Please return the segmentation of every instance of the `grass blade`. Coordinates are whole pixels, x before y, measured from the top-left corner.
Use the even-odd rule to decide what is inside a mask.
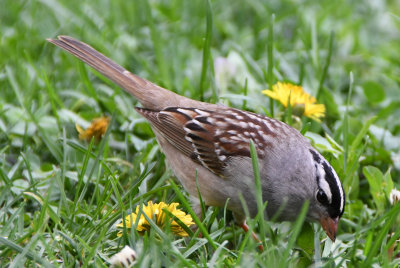
[[[266,237],[264,221],[264,209],[262,193],[262,189],[260,173],[258,163],[258,158],[256,148],[253,141],[251,139],[250,141],[250,152],[251,156],[254,175],[255,183],[255,187],[256,199],[257,203],[258,215],[257,214],[259,224],[260,232],[260,239],[263,243],[265,247],[265,237]]]
[[[211,58],[211,50],[212,28],[213,22],[212,17],[212,13],[211,4],[210,0],[205,0],[206,6],[206,33],[203,48],[203,54],[202,65],[200,83],[200,100],[204,102],[204,93],[206,89],[207,85],[207,73],[209,68],[209,64],[213,64],[208,62]],[[214,101],[216,101],[216,96],[214,91]]]

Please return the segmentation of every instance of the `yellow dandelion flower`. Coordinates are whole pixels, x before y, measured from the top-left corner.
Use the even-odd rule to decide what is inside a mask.
[[[85,130],[81,129],[83,128],[77,124],[75,126],[79,134],[79,139],[83,140],[90,141],[93,136],[98,142],[107,130],[110,119],[109,117],[99,117],[101,118],[96,118],[92,120],[91,125]]]
[[[273,90],[263,90],[262,93],[282,103],[282,105],[287,109],[289,101],[290,98],[290,104],[293,109],[293,112],[302,115],[304,115],[316,121],[320,122],[320,118],[324,117],[325,113],[325,106],[322,104],[317,104],[315,98],[304,91],[302,87],[288,83],[284,83],[278,82],[273,86]]]
[[[177,235],[182,236],[188,236],[188,233],[175,221],[171,219],[166,214],[163,210],[164,208],[189,227],[194,224],[192,217],[176,207],[180,204],[176,203],[167,204],[163,202],[153,204],[150,200],[147,205],[143,205],[142,210],[147,216],[153,220],[156,225],[163,229],[168,225],[166,221],[169,220],[169,224],[171,231]],[[140,206],[136,206],[136,213],[132,213],[125,217],[125,224],[127,228],[133,228],[136,222],[139,211]],[[146,219],[142,213],[136,227],[137,231],[142,233],[146,231],[149,231],[151,227],[149,223]],[[117,228],[123,228],[123,222],[116,224]],[[117,235],[122,237],[122,230]]]

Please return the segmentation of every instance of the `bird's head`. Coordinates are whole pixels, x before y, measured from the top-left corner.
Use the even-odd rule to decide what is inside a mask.
[[[314,163],[315,173],[314,178],[316,182],[313,196],[310,201],[310,209],[308,213],[308,217],[320,222],[324,230],[332,241],[335,241],[338,223],[340,218],[343,214],[345,205],[345,194],[340,180],[334,169],[332,167],[320,154],[313,149],[309,149]]]

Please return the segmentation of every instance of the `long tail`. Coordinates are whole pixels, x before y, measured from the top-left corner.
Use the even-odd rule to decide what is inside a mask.
[[[47,39],[48,41],[65,50],[83,61],[113,81],[137,98],[142,105],[147,108],[156,110],[160,110],[170,106],[184,107],[197,102],[174,93],[158,86],[150,82],[131,73],[121,66],[117,64],[90,46],[80,41],[68,36],[58,36],[58,39]]]

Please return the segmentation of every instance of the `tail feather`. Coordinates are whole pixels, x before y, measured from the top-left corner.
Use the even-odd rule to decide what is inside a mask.
[[[48,41],[72,54],[86,63],[116,83],[137,98],[140,103],[146,108],[160,110],[170,106],[176,106],[181,107],[192,104],[196,101],[180,96],[170,91],[160,87],[150,82],[131,73],[124,68],[102,54],[90,46],[80,41],[68,36],[58,36],[58,39],[47,39]]]

